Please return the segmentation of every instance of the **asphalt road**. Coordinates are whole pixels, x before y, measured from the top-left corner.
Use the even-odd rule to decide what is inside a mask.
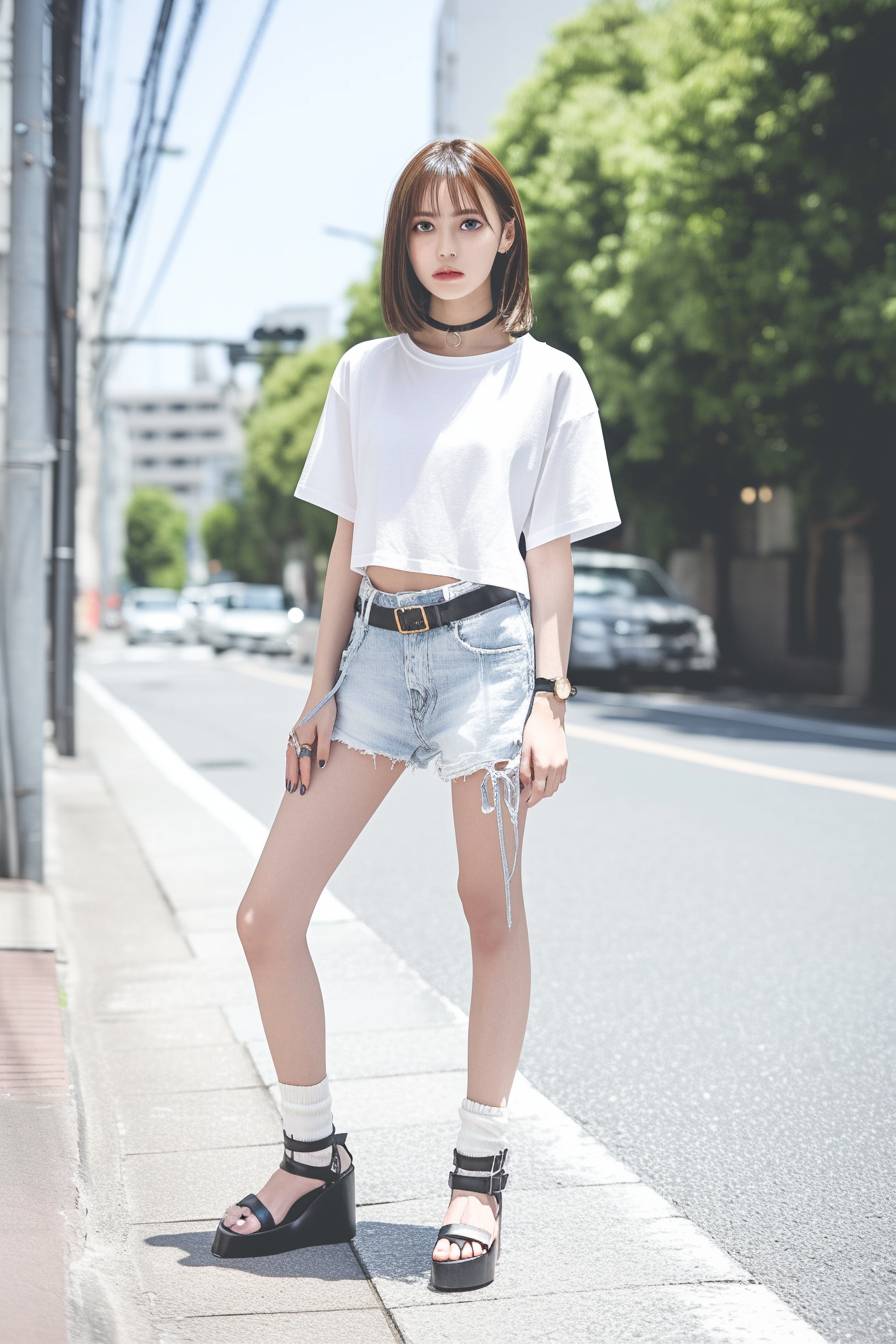
[[[896,1340],[896,844],[896,734],[714,707],[708,699],[689,707],[582,690],[566,709],[571,766],[564,786],[529,816],[524,857],[525,893],[533,947],[533,995],[522,1072],[832,1341]],[[282,798],[283,738],[305,702],[308,681],[279,661],[228,655],[214,661],[204,650],[128,649],[112,635],[79,655],[80,666],[138,713],[192,765],[265,824]],[[455,887],[455,856],[448,788],[429,771],[401,777],[333,878],[332,890],[431,983],[466,1010],[469,996],[469,950]],[[397,828],[425,839],[419,863],[393,844]]]

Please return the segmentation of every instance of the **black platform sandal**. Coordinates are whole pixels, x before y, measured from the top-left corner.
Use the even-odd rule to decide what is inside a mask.
[[[502,1193],[510,1174],[503,1168],[507,1149],[490,1157],[473,1157],[460,1154],[455,1147],[453,1154],[455,1166],[449,1175],[449,1186],[452,1190],[464,1189],[493,1195],[497,1203],[495,1233],[493,1239],[475,1225],[457,1222],[446,1223],[439,1229],[437,1240],[445,1238],[462,1246],[464,1242],[475,1242],[487,1248],[482,1252],[465,1258],[439,1260],[431,1259],[431,1286],[436,1289],[453,1291],[485,1287],[493,1281],[500,1252],[502,1213]],[[468,1176],[458,1168],[489,1173],[482,1176]]]
[[[257,1195],[251,1193],[236,1203],[250,1209],[262,1226],[253,1233],[237,1233],[226,1227],[222,1217],[214,1237],[211,1253],[219,1257],[252,1257],[350,1240],[356,1233],[355,1175],[352,1155],[345,1143],[346,1133],[335,1133],[335,1128],[325,1140],[298,1141],[283,1131],[284,1154],[279,1167],[295,1174],[326,1182],[300,1197],[290,1208],[281,1222],[276,1223],[271,1213]],[[318,1166],[294,1160],[288,1153],[316,1151],[328,1144],[332,1147],[332,1159],[329,1166]],[[344,1147],[349,1159],[349,1166],[340,1172],[339,1144]]]

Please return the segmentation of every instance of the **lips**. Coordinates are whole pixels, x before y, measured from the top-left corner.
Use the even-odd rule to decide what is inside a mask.
[[[448,278],[452,276],[460,276],[464,273],[454,270],[441,270],[434,273],[434,278]]]

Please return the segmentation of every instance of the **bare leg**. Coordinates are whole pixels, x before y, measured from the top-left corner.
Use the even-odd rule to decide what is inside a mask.
[[[511,884],[512,927],[507,929],[504,905],[504,889],[495,813],[482,814],[480,788],[484,771],[452,783],[452,800],[459,867],[458,889],[470,930],[473,974],[468,1037],[468,1097],[490,1106],[506,1106],[522,1048],[528,1018],[531,976],[529,943],[522,888],[522,855],[527,805],[521,797],[518,820],[519,852]],[[468,1222],[492,1234],[495,1229],[496,1202],[492,1196],[462,1190],[452,1197],[442,1222]],[[443,1238],[434,1247],[433,1258],[439,1260],[484,1253],[484,1247],[466,1241],[462,1247]],[[504,817],[505,844],[510,855],[513,841],[509,818]]]
[[[237,915],[237,928],[249,965],[269,1048],[279,1081],[309,1085],[320,1081],[326,1072],[325,1015],[320,985],[307,943],[309,922],[320,895],[336,868],[406,767],[383,756],[374,758],[334,739],[325,771],[314,768],[311,786],[305,795],[285,793]],[[257,1193],[278,1222],[299,1196],[322,1183],[279,1169]],[[224,1215],[225,1227],[249,1235],[261,1226],[252,1211],[231,1204]],[[247,1216],[236,1226],[241,1213]]]

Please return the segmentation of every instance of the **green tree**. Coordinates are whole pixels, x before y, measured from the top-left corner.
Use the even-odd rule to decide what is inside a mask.
[[[312,554],[330,546],[335,529],[335,516],[295,497],[293,491],[301,473],[323,407],[332,374],[344,347],[334,342],[279,359],[263,379],[260,398],[246,419],[247,456],[243,482],[246,525],[251,537],[251,550],[258,579],[273,582],[280,580],[286,544],[301,537]]]
[[[212,505],[203,515],[200,521],[200,537],[208,561],[217,563],[223,569],[242,576],[245,562],[245,508],[242,502],[223,500]]]
[[[181,588],[186,580],[186,543],[188,531],[188,519],[184,510],[177,506],[168,491],[153,487],[140,487],[134,491],[128,504],[125,521],[125,564],[128,577],[133,585]]]
[[[892,136],[896,91],[887,62],[896,42],[896,2],[885,0],[679,0],[647,15],[614,3],[598,6],[562,28],[528,91],[532,117],[519,94],[501,125],[497,150],[524,180],[544,337],[580,355],[603,411],[624,499],[667,520],[666,535],[685,539],[708,527],[725,541],[740,485],[760,479],[791,484],[798,493],[804,522],[865,519],[876,568],[877,693],[896,687],[896,539],[887,519],[896,476],[893,366],[896,353],[896,152]],[[600,53],[614,45],[614,69],[601,73]]]

